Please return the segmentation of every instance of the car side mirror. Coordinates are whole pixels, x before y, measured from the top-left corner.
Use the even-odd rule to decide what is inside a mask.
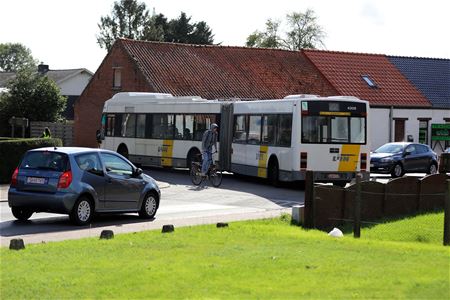
[[[412,152],[410,151],[405,151],[403,156],[405,157],[412,154]]]
[[[136,168],[134,171],[134,176],[140,176],[143,172],[144,171],[140,168]]]

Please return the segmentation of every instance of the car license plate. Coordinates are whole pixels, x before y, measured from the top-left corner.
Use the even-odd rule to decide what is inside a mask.
[[[36,184],[45,184],[46,182],[46,178],[38,177],[27,177],[27,183]]]
[[[339,179],[340,177],[340,175],[338,174],[328,174],[328,178],[331,179]]]

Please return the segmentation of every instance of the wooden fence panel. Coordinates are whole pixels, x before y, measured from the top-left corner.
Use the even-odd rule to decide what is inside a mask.
[[[32,121],[30,124],[30,137],[40,137],[47,126],[50,129],[52,137],[62,139],[64,146],[72,146],[74,138],[73,137],[73,122],[63,123],[39,122]]]
[[[383,205],[385,190],[385,184],[373,181],[362,181],[361,184],[361,220],[363,221],[380,219],[383,215]],[[345,189],[344,216],[345,219],[353,219],[354,213],[354,200],[356,193],[356,184],[353,184]]]
[[[419,207],[419,211],[428,211],[445,208],[444,207],[445,193],[447,176],[444,174],[436,174],[428,176],[421,179],[420,182]],[[436,194],[442,194],[440,195],[434,195]]]
[[[414,177],[402,177],[389,181],[386,185],[386,193],[384,205],[384,215],[388,217],[394,216],[405,215],[409,215],[413,214],[417,212],[419,193],[419,180]]]
[[[343,223],[344,199],[344,189],[340,187],[334,186],[319,185],[314,187],[314,194],[315,198],[313,201],[314,224],[316,228],[324,229],[328,230]]]

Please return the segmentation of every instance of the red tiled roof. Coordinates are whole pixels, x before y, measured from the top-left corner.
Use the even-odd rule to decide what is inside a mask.
[[[281,98],[290,94],[310,93],[326,95],[336,94],[336,92],[301,52],[272,49],[265,49],[237,47],[194,45],[140,41],[125,39],[119,39],[118,41],[134,61],[155,91],[170,93],[176,95],[196,95],[209,99],[225,99],[229,98],[256,99]]]
[[[303,52],[341,95],[349,95],[358,97],[369,101],[371,105],[378,106],[389,106],[430,107],[431,103],[412,85],[388,59],[385,55],[338,52],[314,50],[303,50]],[[362,78],[363,75],[368,75],[376,84],[378,88],[371,88]]]

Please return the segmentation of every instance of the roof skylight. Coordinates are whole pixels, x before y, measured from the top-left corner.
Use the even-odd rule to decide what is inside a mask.
[[[363,80],[367,83],[368,86],[372,88],[376,88],[378,87],[374,81],[374,80],[371,79],[369,75],[362,75]]]

